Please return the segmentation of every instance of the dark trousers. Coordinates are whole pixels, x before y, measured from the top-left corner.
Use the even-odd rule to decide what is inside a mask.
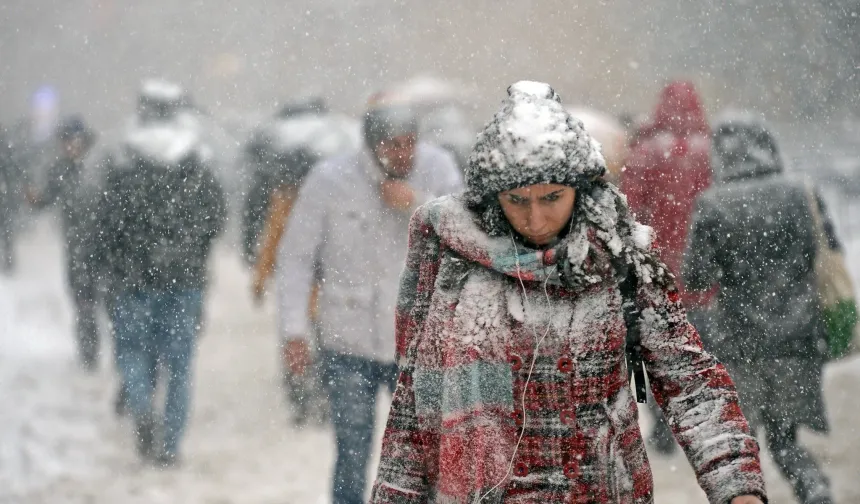
[[[782,474],[792,484],[795,494],[801,504],[832,504],[829,482],[812,455],[804,448],[797,443],[797,425],[787,425],[780,419],[774,418],[766,411],[762,411],[762,419],[771,456]]]
[[[66,258],[67,278],[72,297],[75,320],[75,331],[78,348],[78,355],[85,367],[92,368],[96,366],[98,362],[100,339],[98,330],[96,314],[97,306],[97,283],[94,270],[85,253],[81,251],[79,246],[67,245]]]
[[[393,393],[397,378],[397,367],[395,363],[384,363],[360,357],[332,352],[323,351],[323,380],[328,390],[336,442],[336,460],[333,479],[332,504],[363,504],[367,478],[367,467],[371,452],[374,429],[377,391],[382,385]]]

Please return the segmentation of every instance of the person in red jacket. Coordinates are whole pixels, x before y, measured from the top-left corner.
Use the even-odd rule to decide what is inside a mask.
[[[654,229],[662,260],[676,276],[682,300],[688,308],[690,320],[703,336],[703,340],[707,338],[706,314],[702,309],[712,297],[711,293],[686,292],[680,271],[695,202],[698,195],[711,185],[712,177],[710,162],[710,130],[701,100],[693,84],[687,81],[676,81],[668,84],[662,91],[652,119],[644,125],[633,135],[626,167],[621,176],[621,186],[638,220]],[[651,443],[662,453],[671,453],[675,448],[675,441],[658,411],[654,410],[657,425],[651,435]]]

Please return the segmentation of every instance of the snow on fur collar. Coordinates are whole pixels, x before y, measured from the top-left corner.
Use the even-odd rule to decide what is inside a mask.
[[[466,259],[503,274],[526,281],[546,282],[578,290],[606,281],[610,276],[622,277],[632,268],[639,282],[667,286],[673,281],[671,274],[651,249],[653,230],[635,221],[627,205],[626,198],[615,186],[602,181],[591,186],[590,190],[577,193],[579,199],[569,234],[551,249],[536,250],[516,241],[512,236],[492,236],[481,227],[479,216],[469,209],[462,196],[443,197],[428,204],[430,220],[443,245]]]

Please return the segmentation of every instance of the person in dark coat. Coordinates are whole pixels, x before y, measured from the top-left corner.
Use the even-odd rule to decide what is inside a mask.
[[[242,256],[248,265],[255,265],[258,261],[260,240],[264,233],[272,193],[278,188],[283,174],[281,168],[283,164],[273,152],[278,151],[272,146],[273,140],[269,130],[275,125],[302,116],[322,116],[328,113],[328,106],[322,98],[314,97],[304,100],[290,101],[280,108],[271,120],[254,131],[245,148],[245,161],[251,168],[250,180],[242,210]]]
[[[165,466],[175,465],[190,409],[192,364],[202,314],[204,293],[207,283],[207,264],[216,236],[224,229],[226,202],[221,185],[194,148],[194,131],[171,129],[169,124],[155,124],[142,129],[129,144],[130,160],[112,167],[108,174],[99,208],[99,242],[103,248],[107,285],[112,297],[110,316],[116,336],[118,366],[128,395],[127,404],[135,423],[138,453],[141,457]],[[156,361],[160,362],[166,384],[166,395],[162,419],[158,422],[153,402],[155,383]],[[172,144],[165,147],[159,139]]]
[[[61,121],[56,133],[59,150],[59,155],[48,171],[47,184],[41,192],[28,191],[28,198],[32,206],[39,210],[52,206],[58,209],[60,218],[63,241],[65,248],[67,279],[73,296],[79,356],[84,367],[89,370],[96,369],[98,362],[99,338],[96,317],[97,289],[97,275],[93,252],[94,243],[92,235],[93,223],[92,212],[95,192],[85,179],[84,162],[95,141],[96,135],[79,116],[72,116]]]
[[[790,181],[782,175],[783,165],[775,138],[763,123],[750,116],[739,116],[719,122],[713,137],[713,161],[717,183],[698,198],[682,273],[689,288],[703,291],[719,285],[713,330],[707,335],[706,345],[725,363],[736,383],[742,407],[753,428],[764,427],[772,457],[803,504],[832,504],[828,481],[810,453],[796,443],[800,425],[825,433],[828,428],[822,394],[822,373],[826,349],[815,280],[816,237],[810,203],[815,190],[801,182]],[[826,230],[831,248],[839,247],[828,219]],[[827,216],[820,198],[814,197],[822,216]]]
[[[11,142],[2,126],[0,126],[0,271],[11,271],[14,266],[14,239],[16,220],[19,204],[19,192],[18,188],[21,177],[12,148]]]

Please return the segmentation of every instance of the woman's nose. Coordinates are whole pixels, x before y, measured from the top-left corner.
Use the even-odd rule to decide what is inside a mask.
[[[540,209],[534,206],[530,209],[528,221],[528,226],[531,231],[540,231],[545,224],[546,219],[543,215],[543,213]]]

